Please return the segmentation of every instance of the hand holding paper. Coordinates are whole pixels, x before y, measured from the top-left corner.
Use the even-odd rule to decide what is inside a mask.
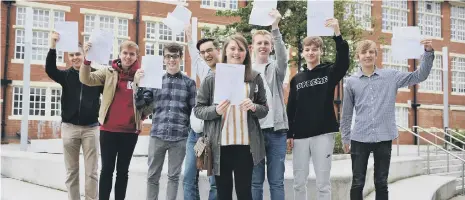
[[[426,51],[431,51],[433,50],[432,41],[431,39],[423,39],[421,42],[421,44],[423,44]]]
[[[113,32],[98,29],[94,29],[94,30],[91,35],[90,39],[86,46],[85,50],[86,60],[90,61],[94,61],[100,64],[107,64],[110,59],[110,55],[112,50],[113,42]]]
[[[327,19],[331,19],[334,18],[334,0],[308,0],[307,3],[307,36],[331,36],[335,33],[333,29],[326,26],[325,27]]]
[[[249,24],[257,25],[262,26],[268,26],[275,22],[277,16],[274,16],[270,15],[274,8],[275,10],[277,6],[277,0],[255,0],[253,3],[253,7],[250,16],[249,20]]]
[[[244,84],[245,86],[244,80],[245,66],[243,65],[231,64],[219,63],[216,65],[215,80],[214,103],[218,103],[224,100],[229,100],[232,105],[239,105],[244,98]]]
[[[67,22],[63,21],[61,22],[55,22],[55,30],[60,36],[60,40],[57,40],[56,45],[56,49],[59,50],[67,52],[77,52],[79,51],[78,40],[78,23],[74,21]]]
[[[171,29],[174,34],[177,35],[181,33],[185,26],[185,25],[190,24],[190,20],[192,13],[192,12],[183,6],[178,5],[172,13],[168,13],[167,16],[162,22]]]
[[[223,100],[221,103],[216,106],[216,112],[220,115],[224,115],[226,111],[230,104],[230,101],[228,100]]]
[[[51,35],[51,42],[50,46],[52,49],[56,49],[56,44],[58,40],[59,42],[60,37],[58,32],[53,31]]]
[[[142,69],[144,70],[138,71],[139,75],[136,71],[136,75],[140,81],[138,85],[141,87],[154,88],[161,89],[162,87],[162,81],[164,72],[163,71],[163,57],[161,56],[154,56],[150,55],[148,56],[143,56],[142,59]]]
[[[419,59],[424,52],[424,46],[421,41],[422,39],[421,33],[419,27],[393,27],[393,36],[391,42],[391,46],[393,59],[397,60],[414,59]]]
[[[338,20],[334,18],[333,18],[326,20],[325,26],[328,27],[329,27],[333,29],[336,36],[337,36],[341,35],[339,25]]]

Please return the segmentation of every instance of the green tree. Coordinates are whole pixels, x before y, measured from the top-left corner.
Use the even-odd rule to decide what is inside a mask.
[[[299,47],[299,44],[306,35],[307,24],[306,19],[307,1],[278,1],[277,8],[283,16],[280,22],[280,30],[283,35],[283,39],[287,46]],[[253,6],[253,2],[248,2],[248,5],[235,10],[216,11],[216,16],[240,17],[239,21],[226,25],[225,29],[218,28],[214,29],[202,28],[202,29],[207,37],[217,38],[221,41],[226,37],[236,32],[241,32],[251,43],[251,31],[254,29],[262,29],[271,30],[271,26],[265,27],[248,24],[250,14]],[[356,20],[353,14],[348,14],[355,9],[351,1],[345,1],[337,0],[334,4],[335,17],[339,22],[341,33],[345,39],[349,42],[351,58],[350,70],[356,65],[354,57],[355,48],[355,44],[363,38],[363,29],[360,21]],[[322,62],[334,61],[336,51],[334,42],[331,37],[322,37],[325,45],[324,49],[324,53],[322,57]],[[290,61],[297,61],[298,56],[290,59]],[[346,10],[346,6],[352,9]]]

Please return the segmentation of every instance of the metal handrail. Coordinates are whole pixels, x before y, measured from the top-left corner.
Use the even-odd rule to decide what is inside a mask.
[[[437,138],[450,145],[462,151],[465,151],[465,149],[462,148],[440,137],[435,134],[434,134],[423,128],[419,126],[412,126],[412,128],[418,128],[431,135],[432,135]]]
[[[421,135],[414,132],[409,129],[405,128],[401,126],[397,125],[400,128],[412,134],[418,138],[423,140],[429,144],[431,145],[427,145],[427,171],[429,175],[430,173],[430,158],[429,154],[430,154],[429,150],[429,146],[432,145],[444,152],[449,156],[449,155],[461,161],[462,163],[462,172],[461,176],[462,186],[462,195],[465,195],[465,178],[464,180],[465,174],[465,160],[462,158],[450,152],[438,145],[421,136]],[[420,146],[420,143],[418,143],[418,146]]]
[[[465,135],[461,133],[455,131],[449,128],[446,128],[447,131],[450,131],[461,136],[461,137],[465,138]]]
[[[460,142],[463,146],[464,147],[465,147],[465,143],[464,141],[453,136],[445,131],[444,131],[441,129],[439,129],[435,127],[430,127],[433,129],[434,129],[438,130],[451,138]],[[450,140],[449,142],[451,142]],[[464,138],[465,140],[465,137]]]

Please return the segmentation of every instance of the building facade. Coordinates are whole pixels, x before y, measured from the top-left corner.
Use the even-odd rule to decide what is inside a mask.
[[[186,46],[184,34],[174,35],[161,21],[167,13],[172,11],[177,3],[185,5],[191,10],[193,16],[198,17],[199,28],[223,26],[239,19],[236,18],[220,17],[213,15],[217,9],[236,9],[247,4],[247,1],[229,0],[207,0],[197,1],[173,0],[169,1],[153,0],[136,2],[81,2],[77,1],[65,2],[27,2],[19,1],[11,5],[9,24],[7,28],[8,5],[2,2],[1,15],[1,49],[2,65],[6,57],[6,67],[2,66],[2,74],[6,74],[5,79],[2,75],[2,84],[6,83],[6,95],[2,94],[5,116],[3,130],[7,139],[17,140],[16,133],[20,131],[21,113],[23,60],[24,56],[24,33],[25,7],[32,7],[34,11],[34,35],[31,71],[31,85],[29,133],[31,138],[58,138],[60,134],[60,86],[49,79],[44,70],[45,58],[49,48],[49,37],[55,21],[79,21],[79,41],[86,42],[93,27],[106,28],[114,31],[115,35],[112,58],[116,58],[118,53],[118,44],[128,39],[138,42],[141,49],[141,55],[160,55],[164,44],[168,42],[177,42]],[[392,28],[396,26],[420,26],[423,35],[434,39],[435,59],[434,66],[428,79],[414,88],[410,87],[400,89],[396,103],[396,119],[398,124],[404,127],[420,126],[425,128],[436,127],[443,128],[443,77],[442,47],[448,47],[448,64],[449,116],[449,128],[465,130],[465,2],[453,1],[404,1],[385,0],[381,1],[357,1],[354,7],[354,14],[366,31],[365,38],[373,40],[379,44],[377,66],[397,69],[403,71],[413,71],[420,66],[418,60],[396,61],[391,56],[390,42],[392,35]],[[414,144],[413,135],[400,131],[400,144]],[[190,58],[186,53],[182,69],[185,73],[190,74]],[[58,59],[59,67],[66,67],[67,58],[64,53],[60,53]],[[290,64],[287,81],[296,73],[295,64]],[[150,126],[150,120],[146,120],[142,135],[148,134]],[[294,48],[290,48],[290,56],[297,56]],[[9,33],[8,43],[6,36],[7,29]],[[340,87],[341,100],[343,95]],[[5,51],[7,45],[8,57]],[[336,105],[335,111],[339,112]]]

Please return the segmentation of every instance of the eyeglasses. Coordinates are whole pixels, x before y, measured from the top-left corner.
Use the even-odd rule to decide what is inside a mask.
[[[164,55],[164,59],[168,60],[172,58],[175,59],[177,59],[181,57],[177,54],[171,54],[173,55],[167,54],[169,55]]]
[[[199,53],[200,55],[204,55],[206,53],[210,53],[215,49],[211,48],[209,48],[204,51],[200,51]]]

